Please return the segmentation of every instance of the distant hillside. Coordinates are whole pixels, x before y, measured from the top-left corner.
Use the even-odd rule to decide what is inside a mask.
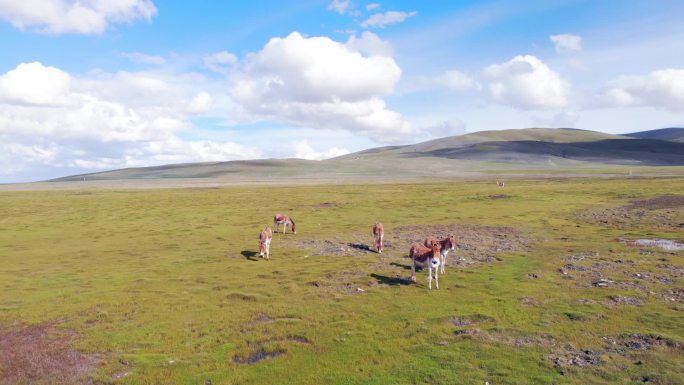
[[[411,145],[378,147],[327,160],[319,161],[296,159],[275,159],[168,165],[152,167],[133,168],[57,178],[52,181],[110,180],[155,180],[175,178],[219,178],[236,181],[303,180],[337,180],[343,178],[378,178],[474,176],[499,170],[531,169],[542,170],[550,169],[603,168],[619,165],[640,166],[684,166],[684,142],[648,138],[649,132],[630,134],[630,136],[613,135],[585,130],[568,129],[531,128],[527,129],[477,132],[459,136],[447,137]],[[652,135],[658,137],[674,137],[677,129],[666,129]]]
[[[666,128],[647,131],[637,132],[629,134],[626,134],[626,136],[638,138],[649,139],[655,139],[669,141],[680,142],[684,143],[684,128],[671,127],[673,128]]]

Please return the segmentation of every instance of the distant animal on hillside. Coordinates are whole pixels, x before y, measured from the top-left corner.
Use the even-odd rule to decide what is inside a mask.
[[[264,258],[264,254],[266,255],[266,259],[270,259],[270,244],[272,240],[273,233],[270,227],[266,226],[266,228],[260,232],[259,241],[259,249],[260,257]]]
[[[427,247],[431,247],[431,245],[435,243],[439,243],[441,251],[440,254],[440,272],[445,275],[446,259],[449,252],[455,250],[455,246],[459,244],[453,234],[448,234],[443,240],[439,240],[431,236],[427,237],[423,244]]]
[[[419,243],[415,243],[410,247],[409,256],[412,260],[412,272],[411,281],[416,282],[415,270],[417,266],[422,267],[427,267],[429,275],[429,287],[431,290],[432,280],[432,273],[434,269],[436,288],[439,289],[438,275],[438,271],[440,263],[440,247],[439,243],[433,243],[429,248]]]
[[[279,225],[283,224],[284,225],[283,232],[284,234],[286,232],[288,225],[290,226],[293,234],[296,234],[296,226],[295,221],[291,218],[285,215],[281,214],[276,214],[274,218],[274,222],[275,230],[276,234],[278,231]]]
[[[497,180],[497,182],[496,182],[498,187],[503,188],[505,187],[505,182],[503,181]]]
[[[375,246],[378,253],[382,253],[383,248],[384,230],[382,223],[378,222],[373,226],[372,233],[374,237],[375,245]]]

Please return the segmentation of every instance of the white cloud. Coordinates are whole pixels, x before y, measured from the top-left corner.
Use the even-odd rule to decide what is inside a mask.
[[[602,104],[612,106],[648,106],[665,109],[673,111],[684,111],[684,69],[675,69],[671,68],[654,71],[646,75],[624,76],[610,82],[607,88],[600,94],[599,99]]]
[[[190,119],[193,114],[206,112],[212,107],[213,99],[207,91],[191,93],[198,78],[189,77],[195,81],[186,83],[184,76],[146,73],[132,73],[124,72],[115,74],[97,73],[88,78],[75,77],[57,68],[35,62],[22,64],[0,76],[0,176],[21,175],[24,180],[32,175],[39,176],[41,170],[60,168],[81,172],[90,169],[144,166],[181,161],[212,161],[253,158],[262,155],[259,150],[232,142],[199,140],[185,141],[179,138],[180,133],[192,127]]]
[[[120,54],[123,57],[129,59],[133,61],[148,64],[156,64],[160,65],[165,63],[167,61],[163,57],[156,55],[150,55],[138,52],[125,52]]]
[[[290,157],[296,158],[314,160],[318,160],[331,158],[348,154],[351,152],[343,148],[335,147],[330,147],[327,151],[323,152],[316,151],[310,144],[307,140],[297,140],[289,143],[289,147],[293,149],[293,155]]]
[[[47,67],[37,62],[23,63],[0,77],[0,102],[40,106],[56,106],[68,104],[70,101],[70,95],[71,79],[68,74],[54,67]]]
[[[346,44],[348,48],[359,53],[371,56],[375,55],[392,57],[393,49],[390,43],[379,38],[379,36],[369,31],[364,31],[359,38],[354,35],[350,36]]]
[[[203,113],[209,111],[214,103],[213,99],[209,93],[205,91],[196,94],[190,102],[188,109],[188,112],[195,114]]]
[[[568,103],[568,96],[569,84],[537,57],[529,55],[517,56],[505,63],[491,65],[482,72],[487,81],[487,88],[492,98],[496,101],[523,109],[544,109],[565,107]]]
[[[157,13],[157,9],[151,0],[95,0],[83,1],[61,0],[18,1],[12,0],[0,0],[0,18],[10,23],[18,29],[48,34],[54,34],[73,33],[90,35],[103,33],[113,23],[131,23],[140,19],[150,21]]]
[[[327,9],[332,10],[338,13],[343,14],[347,13],[350,7],[351,0],[333,0],[329,5]]]
[[[439,123],[433,126],[425,128],[426,132],[435,137],[442,137],[460,135],[464,134],[466,131],[466,127],[465,123],[458,119],[452,118]]]
[[[272,38],[261,51],[249,56],[244,65],[245,71],[237,75],[231,93],[233,99],[243,107],[247,115],[246,119],[257,120],[270,119],[303,127],[330,129],[343,129],[365,135],[384,142],[391,141],[415,132],[399,113],[387,109],[381,97],[392,93],[401,75],[401,70],[391,57],[377,56],[365,56],[351,50],[345,45],[324,37],[305,37],[295,32],[284,38]]]
[[[436,78],[435,81],[436,85],[455,91],[460,91],[472,89],[479,89],[481,86],[471,77],[459,71],[455,70],[449,70],[444,73]]]
[[[403,22],[410,17],[417,15],[417,12],[407,12],[389,11],[387,12],[374,14],[367,19],[362,22],[361,26],[365,28],[384,28],[389,25]]]
[[[559,35],[553,35],[549,36],[550,40],[555,44],[555,49],[557,53],[567,53],[575,51],[582,51],[582,39],[579,35],[565,34],[561,34]]]
[[[366,10],[370,11],[373,10],[377,9],[377,8],[381,7],[381,4],[377,3],[370,3],[366,5]]]
[[[204,65],[209,69],[213,71],[218,73],[227,74],[234,64],[235,65],[238,61],[238,57],[234,54],[226,51],[223,51],[207,56],[203,58]]]

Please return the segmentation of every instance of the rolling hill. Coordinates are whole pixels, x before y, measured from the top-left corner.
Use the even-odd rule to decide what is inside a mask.
[[[555,170],[585,168],[600,168],[620,166],[684,166],[684,130],[671,128],[624,135],[614,135],[585,130],[568,129],[530,128],[524,129],[479,132],[442,138],[410,145],[378,147],[322,161],[295,159],[276,159],[180,164],[138,168],[132,168],[58,178],[51,181],[110,180],[154,180],[174,178],[220,178],[239,181],[288,180],[295,178],[299,180],[337,179],[351,177],[377,177],[456,176],[479,175],[484,172],[489,172],[531,169],[538,170]]]
[[[626,134],[626,136],[637,138],[648,139],[654,139],[670,141],[680,142],[684,143],[684,128],[679,128],[673,127],[671,128],[666,128],[647,131],[637,132],[629,134]]]

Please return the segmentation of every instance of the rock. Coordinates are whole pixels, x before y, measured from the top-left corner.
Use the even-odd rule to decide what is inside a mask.
[[[598,287],[607,287],[611,284],[615,282],[613,281],[602,278],[592,283],[593,286]]]

